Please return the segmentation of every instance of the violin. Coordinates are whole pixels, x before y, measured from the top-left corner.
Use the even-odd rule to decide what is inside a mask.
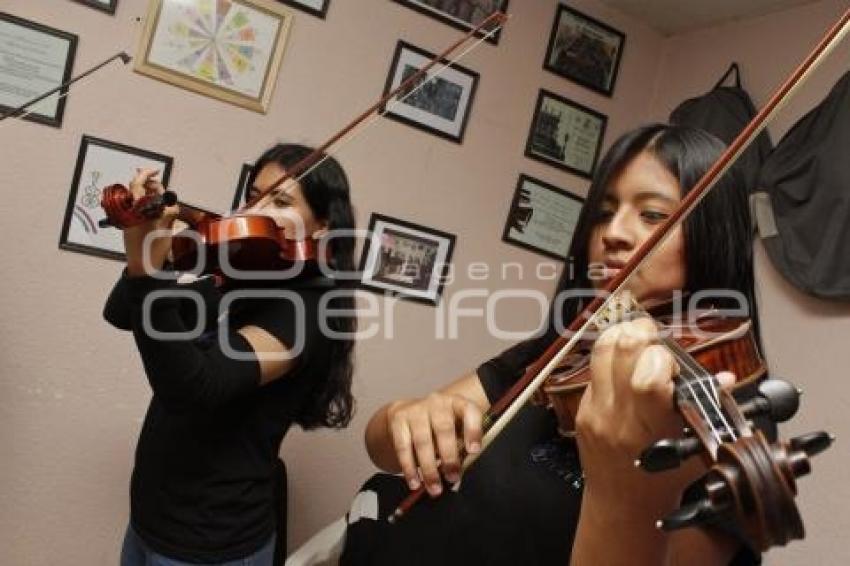
[[[166,206],[179,206],[177,219],[187,224],[188,228],[172,236],[172,261],[175,269],[184,271],[198,270],[203,273],[215,273],[228,272],[228,268],[240,271],[272,270],[277,271],[292,269],[297,266],[296,274],[315,273],[315,269],[308,269],[319,261],[319,243],[313,238],[297,240],[288,237],[271,217],[253,214],[239,214],[227,217],[179,202],[174,192],[166,191],[161,194],[143,196],[135,199],[128,188],[118,183],[102,189],[101,205],[108,218],[100,223],[123,229],[159,217]],[[324,254],[327,259],[327,246]]]

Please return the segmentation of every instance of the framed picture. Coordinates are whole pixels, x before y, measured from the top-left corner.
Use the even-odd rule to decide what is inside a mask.
[[[506,242],[541,254],[554,259],[564,261],[567,257],[577,221],[583,206],[583,199],[557,187],[526,175],[521,175],[517,184],[503,232],[502,239]]]
[[[76,2],[87,5],[105,12],[110,14],[114,14],[116,9],[118,0],[75,0]]]
[[[331,0],[277,0],[279,1],[318,17],[324,19],[326,15],[330,1]]]
[[[117,183],[126,185],[135,174],[137,168],[152,168],[160,170],[160,181],[167,186],[173,162],[172,157],[85,135],[82,138],[59,242],[59,248],[107,258],[121,260],[125,259],[122,231],[112,227],[101,227],[98,223],[106,217],[100,204],[102,188]]]
[[[359,267],[362,273],[361,286],[367,289],[433,305],[438,304],[448,271],[455,242],[455,235],[450,234],[373,212],[370,218],[368,239],[365,243]]]
[[[456,64],[444,68],[437,64],[416,84],[402,92],[384,108],[384,116],[424,130],[458,143],[462,143],[479,77],[478,73]],[[384,95],[395,89],[411,76],[429,63],[436,55],[399,40],[397,45],[384,90]]]
[[[591,178],[597,162],[607,123],[607,117],[600,113],[548,91],[540,90],[525,151],[526,156],[549,164],[585,178]]]
[[[611,96],[614,88],[626,36],[621,32],[560,3],[557,10],[544,63],[545,69],[605,95]]]
[[[245,204],[245,196],[248,189],[248,182],[254,165],[249,163],[244,163],[241,168],[241,169],[234,196],[231,207],[231,211],[233,211]]]
[[[393,0],[397,3],[423,13],[464,31],[468,32],[480,25],[484,20],[496,11],[507,13],[508,0],[455,0],[451,1],[441,0]],[[490,43],[497,44],[500,38],[501,29],[487,39]]]
[[[0,57],[3,67],[0,71],[0,115],[7,115],[36,97],[70,80],[78,38],[73,34],[0,12]],[[24,119],[56,127],[61,127],[68,90],[66,88],[30,107],[21,114]]]
[[[289,9],[272,0],[151,0],[135,66],[135,71],[181,87],[262,113],[266,112],[272,96],[293,16]]]

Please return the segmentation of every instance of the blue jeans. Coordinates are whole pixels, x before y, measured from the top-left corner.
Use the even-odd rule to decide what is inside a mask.
[[[122,548],[120,566],[198,566],[193,563],[172,559],[155,552],[136,534],[132,527],[128,526]],[[206,565],[209,566],[272,566],[274,561],[274,555],[276,536],[272,535],[268,541],[255,553],[240,559]]]

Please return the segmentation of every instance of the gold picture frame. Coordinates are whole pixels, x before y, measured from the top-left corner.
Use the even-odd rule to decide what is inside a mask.
[[[270,104],[294,16],[291,10],[272,0],[151,0],[134,67],[135,71],[182,88],[265,114]]]

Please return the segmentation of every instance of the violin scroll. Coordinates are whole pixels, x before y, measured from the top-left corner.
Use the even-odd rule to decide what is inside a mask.
[[[135,200],[130,190],[125,186],[118,184],[114,184],[102,189],[101,205],[107,217],[99,222],[99,227],[113,226],[120,229],[128,228],[159,217],[165,207],[172,206],[178,203],[177,195],[171,191],[166,191],[161,194],[145,195]]]

